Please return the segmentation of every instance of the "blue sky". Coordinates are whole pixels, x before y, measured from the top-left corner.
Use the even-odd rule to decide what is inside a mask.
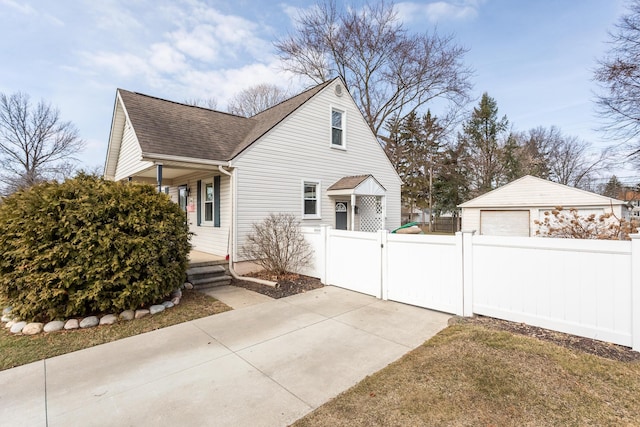
[[[293,91],[301,88],[301,82],[280,70],[272,42],[293,29],[293,17],[301,10],[312,6],[314,1],[300,0],[273,2],[254,0],[218,1],[213,0],[0,0],[0,64],[0,93],[24,91],[35,100],[44,99],[59,107],[64,119],[72,121],[88,143],[85,152],[78,155],[84,166],[90,168],[102,165],[105,158],[115,91],[118,87],[180,102],[193,97],[216,97],[219,109],[224,110],[228,99],[240,90],[262,82],[275,83]],[[475,70],[473,96],[479,98],[484,91],[497,100],[500,115],[506,114],[515,130],[524,130],[539,126],[558,126],[565,134],[577,136],[599,147],[612,143],[595,130],[599,123],[594,109],[593,92],[597,88],[592,78],[597,59],[606,51],[607,32],[625,11],[623,0],[450,0],[435,1],[396,2],[400,16],[410,31],[433,31],[454,34],[458,43],[468,48],[464,63]],[[631,183],[639,182],[640,178],[626,173]]]

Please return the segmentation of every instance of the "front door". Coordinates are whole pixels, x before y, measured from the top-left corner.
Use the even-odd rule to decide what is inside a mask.
[[[348,230],[347,212],[347,208],[348,202],[336,202],[335,207],[335,219],[336,221],[335,228],[339,230]]]
[[[178,200],[180,208],[185,212],[187,211],[187,200],[188,194],[187,185],[182,185],[178,187]]]

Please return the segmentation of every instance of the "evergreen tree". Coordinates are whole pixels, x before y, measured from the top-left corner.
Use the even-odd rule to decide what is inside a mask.
[[[458,210],[457,206],[469,199],[469,180],[466,174],[468,169],[465,163],[465,149],[462,143],[458,143],[446,149],[442,154],[440,167],[437,177],[434,181],[434,214],[439,217],[441,214],[450,212],[455,214]]]
[[[517,136],[513,134],[510,134],[501,152],[501,158],[502,176],[500,180],[499,185],[505,184],[526,175],[528,172],[526,157],[525,152],[525,147],[520,145]]]
[[[404,183],[401,194],[403,205],[412,209],[416,207],[423,209],[429,207],[429,200],[432,196],[431,185],[433,175],[437,173],[441,152],[444,142],[445,127],[440,124],[436,116],[432,116],[431,112],[427,111],[425,115],[420,117],[415,113],[411,113],[402,121],[391,121],[386,125],[391,135],[384,139],[386,152]]]
[[[463,130],[459,137],[459,141],[464,145],[467,159],[468,175],[472,192],[475,197],[493,189],[500,183],[502,170],[501,157],[501,139],[507,131],[508,121],[506,115],[499,119],[497,102],[485,92],[482,97],[478,106],[474,108],[469,121],[463,125]]]
[[[602,195],[612,198],[616,198],[616,199],[621,197],[621,193],[624,189],[623,185],[616,176],[617,175],[612,175],[611,177],[605,186]]]

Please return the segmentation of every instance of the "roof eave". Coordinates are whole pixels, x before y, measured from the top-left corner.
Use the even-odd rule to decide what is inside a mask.
[[[196,158],[155,153],[142,152],[141,159],[144,161],[149,161],[157,163],[162,163],[163,161],[170,162],[174,162],[187,163],[196,165],[209,166],[230,166],[230,162],[226,160],[215,160]]]

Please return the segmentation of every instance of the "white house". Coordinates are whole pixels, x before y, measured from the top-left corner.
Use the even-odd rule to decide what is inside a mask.
[[[462,210],[462,230],[467,231],[476,230],[479,234],[503,236],[535,236],[538,228],[534,221],[544,219],[545,213],[561,206],[565,209],[575,208],[580,215],[587,216],[591,214],[601,215],[612,211],[618,218],[623,218],[625,206],[623,201],[614,199],[528,175],[459,205]]]
[[[325,224],[337,228],[365,231],[397,228],[400,224],[400,191],[401,181],[341,80],[337,78],[312,88],[250,118],[182,104],[124,90],[117,90],[104,173],[105,179],[147,182],[168,193],[184,210],[192,232],[194,249],[215,255],[230,256],[232,261],[241,260],[241,247],[252,226],[270,213],[293,213],[305,227]]]

